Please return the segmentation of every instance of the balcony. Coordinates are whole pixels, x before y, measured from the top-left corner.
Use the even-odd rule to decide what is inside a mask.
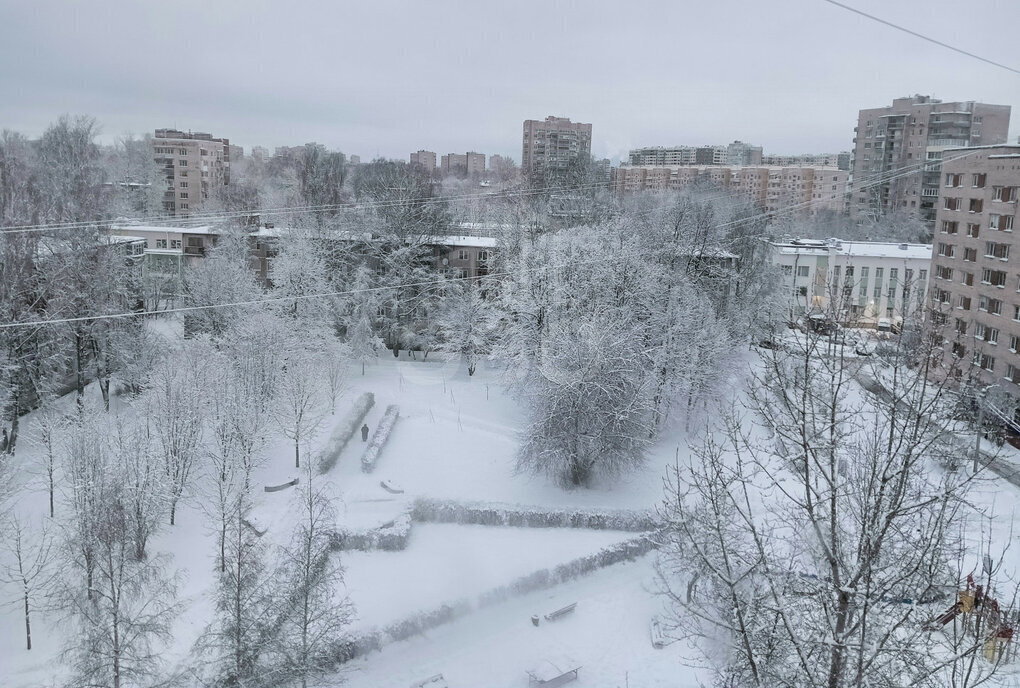
[[[205,246],[185,246],[183,250],[185,255],[189,256],[193,256],[204,257],[206,252]]]

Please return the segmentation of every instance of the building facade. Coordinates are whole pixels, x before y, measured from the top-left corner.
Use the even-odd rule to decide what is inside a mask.
[[[945,363],[984,384],[1000,384],[1015,400],[1020,398],[1020,243],[1014,237],[1020,188],[1020,144],[947,150],[942,164],[941,201],[937,210],[932,260],[932,326],[944,349]]]
[[[1005,143],[1008,134],[1010,107],[972,102],[943,102],[928,96],[917,95],[894,100],[891,106],[861,110],[855,130],[852,170],[852,191],[849,201],[850,216],[860,222],[898,211],[916,214],[930,226],[934,226],[939,193],[942,153],[948,148]]]
[[[437,160],[435,152],[423,150],[420,150],[415,153],[410,153],[410,165],[419,165],[431,174],[436,168],[436,164]]]
[[[157,129],[152,140],[154,159],[162,170],[166,184],[162,201],[164,213],[179,217],[185,217],[201,212],[212,196],[229,183],[230,175],[230,144],[227,138],[213,138],[210,134],[186,132],[170,129]]]
[[[816,313],[823,314],[846,324],[863,327],[875,327],[884,320],[894,327],[906,318],[923,312],[928,284],[932,246],[920,244],[898,244],[874,242],[853,242],[831,239],[826,241],[800,240],[772,243],[772,262],[780,269],[784,288],[789,297],[789,312],[791,319]]]
[[[521,168],[525,177],[532,186],[538,188],[555,188],[569,185],[573,171],[580,164],[586,164],[590,161],[591,149],[592,125],[588,123],[573,122],[568,118],[549,116],[544,121],[525,120],[523,124],[522,159]]]
[[[837,153],[807,154],[791,155],[764,155],[761,162],[765,165],[774,166],[784,166],[788,167],[807,166],[833,167],[846,171],[850,170],[851,153],[848,151]]]
[[[613,188],[619,195],[646,190],[656,191],[677,190],[706,181],[739,194],[773,215],[811,216],[824,211],[836,213],[843,212],[848,176],[848,171],[830,167],[772,167],[768,166],[734,167],[720,165],[702,166],[624,166],[615,169]]]

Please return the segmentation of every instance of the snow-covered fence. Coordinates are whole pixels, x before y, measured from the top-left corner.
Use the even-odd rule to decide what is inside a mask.
[[[333,534],[333,548],[340,551],[351,550],[367,551],[372,550],[398,551],[405,549],[410,535],[412,525],[410,516],[406,514],[380,527],[366,531],[340,531]]]
[[[493,503],[480,503],[420,498],[414,501],[411,513],[413,520],[421,522],[446,523],[543,528],[550,527],[583,528],[603,530],[619,530],[631,532],[644,532],[656,530],[660,524],[654,511],[583,509],[575,510]]]
[[[368,446],[361,459],[362,469],[365,473],[371,473],[374,469],[380,453],[392,430],[399,415],[399,407],[395,405],[391,405],[386,408],[384,415],[372,436]]]
[[[443,604],[433,609],[420,612],[380,628],[372,628],[357,632],[336,642],[331,653],[338,666],[352,659],[366,655],[390,643],[406,639],[455,620],[475,610],[521,595],[555,586],[607,566],[638,558],[659,546],[653,537],[641,536],[607,547],[594,554],[581,557],[550,569],[543,569],[519,578],[506,585],[498,587],[482,593],[473,599],[466,598]]]
[[[335,427],[326,445],[319,462],[319,471],[321,475],[334,467],[346,445],[359,429],[365,417],[374,404],[374,393],[366,392],[360,395],[346,415]]]

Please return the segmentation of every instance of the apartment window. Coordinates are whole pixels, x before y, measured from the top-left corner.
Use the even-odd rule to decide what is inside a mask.
[[[958,187],[963,185],[962,178],[963,180],[963,174],[945,174],[946,180],[945,187]]]
[[[989,327],[981,323],[977,323],[975,329],[975,338],[983,340],[991,344],[997,344],[999,333],[998,329]]]
[[[969,286],[973,286],[974,278],[974,273],[965,273],[961,281],[964,285]]]
[[[970,310],[971,306],[971,298],[964,296],[958,296],[957,309],[962,310]]]
[[[987,326],[981,323],[975,323],[975,333],[974,335],[976,339],[983,340],[985,339],[985,336],[988,329]]]
[[[464,249],[458,249],[458,260],[469,260],[469,254],[468,250]]]
[[[1010,215],[1005,216],[1001,216],[1000,223],[1001,231],[1012,231],[1013,227],[1014,216]]]
[[[1011,364],[1007,364],[1007,368],[1005,378],[1011,382],[1016,383],[1020,380],[1020,372]]]
[[[982,212],[983,206],[983,199],[978,199],[973,198],[969,200],[969,212],[974,213],[978,213]]]
[[[200,155],[203,156],[207,156],[208,154],[208,153],[207,149],[202,148],[200,151]]]
[[[986,174],[981,173],[979,174],[972,174],[972,188],[984,188],[986,181]]]
[[[169,246],[173,249],[181,249],[182,245],[182,241],[178,239],[174,239],[170,241],[171,246]],[[181,206],[186,208],[186,205]]]
[[[157,249],[166,249],[167,247],[167,240],[165,239],[156,239],[155,243]]]
[[[972,360],[974,364],[987,371],[994,371],[995,359],[989,355],[976,351],[975,350]]]
[[[1000,300],[991,298],[986,296],[979,296],[979,309],[995,315],[1001,315],[1001,309],[1002,303]]]
[[[979,235],[980,225],[977,223],[967,223],[967,236],[973,238],[977,238]]]
[[[944,290],[938,289],[934,289],[934,300],[938,303],[948,304],[950,300],[950,292]]]
[[[1020,338],[1016,335],[1010,335],[1009,346],[1010,351],[1015,353],[1018,349],[1018,345],[1020,345]]]
[[[480,261],[487,261],[488,259],[488,251],[482,250],[483,251],[479,251],[477,257],[479,262]]]
[[[951,258],[955,256],[955,249],[954,245],[939,243],[938,246],[938,255]],[[892,269],[890,274],[891,280],[895,281],[896,277],[893,273],[896,269]]]
[[[791,276],[793,271],[793,265],[781,265],[781,272],[786,276]]]
[[[953,344],[952,349],[952,355],[957,358],[963,358],[966,353],[966,347],[958,342]]]
[[[186,160],[180,159],[182,160],[178,160],[178,166],[182,167],[186,167],[188,165],[188,161]]]
[[[809,266],[797,266],[797,277],[809,277]]]
[[[919,280],[923,282],[927,280],[928,271],[926,269],[922,269],[920,270],[919,271]]]
[[[182,188],[186,188],[188,187],[188,183],[184,181],[182,181],[179,183],[179,187]]]
[[[181,199],[186,199],[189,197],[188,192],[181,192],[179,195]]]
[[[866,280],[868,278],[869,274],[869,268],[865,266],[866,267],[862,267],[860,272],[860,276],[862,280]]]
[[[807,288],[806,286],[802,286],[797,288],[797,295],[802,297],[806,297],[807,295]]]
[[[958,222],[954,221],[948,221],[944,220],[942,224],[942,233],[951,234],[957,234],[958,228]]]
[[[182,203],[181,205],[181,209],[185,210],[189,209],[189,204],[187,203]]]
[[[963,254],[963,260],[970,262],[976,262],[977,257],[977,253],[976,248],[966,248],[965,246]]]
[[[895,299],[895,296],[896,288],[892,286],[888,288],[887,293],[887,299],[891,301]]]
[[[961,206],[961,198],[950,198],[948,197],[944,199],[944,208],[947,210],[959,210]]]
[[[1009,244],[990,242],[986,242],[985,257],[998,258],[1001,260],[1007,260],[1009,253]]]
[[[188,172],[187,170],[183,170],[179,172],[179,176],[183,177],[187,177],[188,176]]]
[[[967,331],[968,323],[966,320],[959,318],[955,318],[955,324],[954,328],[956,333],[959,335],[966,335]]]
[[[936,265],[936,279],[952,280],[953,269],[947,266]],[[876,285],[876,296],[878,296],[880,292],[880,287]]]
[[[1013,202],[1017,201],[1017,187],[1013,187],[993,186],[993,194],[992,201]]]
[[[859,284],[859,297],[864,298],[867,296],[867,285],[866,281],[862,279]]]

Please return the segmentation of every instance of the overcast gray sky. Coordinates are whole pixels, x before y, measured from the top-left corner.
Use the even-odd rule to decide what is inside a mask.
[[[593,154],[617,158],[634,146],[750,141],[774,153],[825,152],[850,149],[857,109],[886,105],[895,97],[923,92],[945,100],[972,100],[1013,105],[1012,142],[1020,131],[1020,76],[892,30],[819,0],[702,0],[583,2],[376,1],[226,0],[110,1],[0,0],[0,126],[35,136],[63,112],[92,114],[100,121],[106,138],[168,126],[226,136],[240,145],[294,145],[314,140],[366,159],[378,156],[404,158],[419,147],[442,153],[468,150],[507,154],[520,161],[521,121],[553,114],[593,123]],[[1014,35],[1020,23],[1019,0],[843,0],[848,4],[999,62],[1018,66]]]

